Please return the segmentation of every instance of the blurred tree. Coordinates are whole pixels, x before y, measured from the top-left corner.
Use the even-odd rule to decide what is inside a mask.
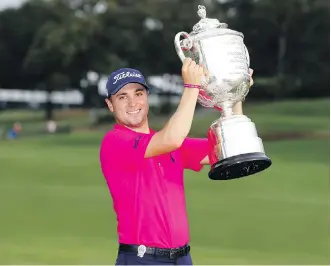
[[[68,86],[80,88],[82,81],[90,70],[102,74],[107,74],[117,68],[126,66],[139,68],[146,75],[170,73],[180,73],[181,63],[175,51],[174,42],[175,34],[180,31],[190,32],[199,19],[197,15],[197,5],[204,4],[207,8],[207,16],[228,23],[229,28],[241,31],[245,37],[244,41],[250,53],[252,66],[255,70],[256,85],[262,87],[252,91],[250,98],[273,97],[308,97],[329,95],[329,45],[329,0],[295,0],[287,1],[265,0],[157,0],[141,0],[137,1],[127,0],[30,0],[17,9],[8,9],[0,12],[0,86],[8,88],[20,88],[35,89],[40,84],[50,92]],[[51,104],[48,104],[47,118],[51,117]]]
[[[243,32],[245,36],[245,40],[251,55],[251,62],[256,74],[261,78],[257,80],[256,85],[261,84],[264,97],[282,98],[291,97],[309,97],[327,95],[329,94],[328,76],[329,70],[329,47],[325,45],[329,37],[328,9],[329,1],[323,0],[312,1],[308,0],[295,0],[287,1],[265,0],[237,0],[231,2],[229,8],[234,8],[236,12],[231,21],[236,29]],[[253,92],[254,96],[259,97],[261,90]],[[314,86],[314,91],[313,93],[310,86]]]
[[[62,80],[66,80],[67,86],[71,84],[77,84],[81,77],[80,69],[74,67],[73,62],[78,59],[78,55],[85,52],[87,48],[89,39],[93,32],[93,22],[77,16],[73,13],[67,1],[60,0],[56,0],[49,3],[43,2],[38,2],[38,5],[42,5],[47,12],[51,15],[39,28],[35,33],[32,40],[23,62],[24,69],[27,74],[38,77],[39,81],[44,83],[50,96],[54,89],[63,88],[58,84],[63,84]],[[52,107],[51,98],[48,97],[49,100],[46,106],[46,119],[52,119]]]
[[[28,2],[18,9],[9,9],[3,10],[0,14],[0,62],[1,60],[0,69],[0,86],[8,88],[26,88],[33,87],[34,79],[35,78],[26,73],[23,67],[23,61],[31,44],[35,34],[43,23],[52,18],[51,14],[37,1],[33,2]]]

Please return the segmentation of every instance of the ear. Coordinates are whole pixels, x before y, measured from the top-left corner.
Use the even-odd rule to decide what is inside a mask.
[[[112,103],[109,99],[106,98],[105,101],[108,107],[111,112],[114,112],[114,109]]]

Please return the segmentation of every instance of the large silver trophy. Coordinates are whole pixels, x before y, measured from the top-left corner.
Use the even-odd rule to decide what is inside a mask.
[[[206,7],[198,5],[198,14],[201,19],[193,28],[193,32],[189,33],[183,31],[176,34],[174,42],[177,54],[182,61],[189,57],[205,67],[209,73],[202,85],[198,98],[198,102],[203,106],[209,108],[222,108],[221,117],[217,120],[213,122],[208,131],[208,138],[210,146],[209,157],[211,168],[208,175],[211,180],[226,180],[238,178],[254,174],[264,170],[271,165],[271,160],[266,156],[261,138],[259,137],[254,123],[247,116],[233,114],[233,108],[236,103],[244,100],[248,93],[250,88],[250,77],[249,72],[250,58],[246,47],[243,41],[244,37],[242,33],[229,29],[227,23],[221,23],[216,19],[206,18]]]

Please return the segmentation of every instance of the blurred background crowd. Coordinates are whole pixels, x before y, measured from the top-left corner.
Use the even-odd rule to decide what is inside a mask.
[[[105,83],[109,74],[120,67],[138,68],[145,76],[152,89],[150,97],[150,112],[151,126],[156,129],[162,127],[176,107],[182,91],[181,64],[174,47],[174,36],[181,31],[190,32],[199,19],[196,11],[199,4],[207,8],[207,16],[228,24],[229,28],[243,33],[254,73],[254,85],[246,99],[243,111],[256,125],[265,145],[267,155],[274,161],[269,170],[250,178],[222,184],[208,181],[206,172],[191,175],[187,180],[187,196],[191,225],[194,260],[198,263],[231,264],[329,264],[329,176],[330,12],[329,0],[48,0],[0,0],[0,208],[3,212],[0,225],[7,230],[0,231],[0,263],[15,264],[35,263],[52,264],[109,263],[116,254],[115,218],[111,210],[111,201],[98,166],[98,150],[101,138],[114,122],[104,103]],[[191,132],[192,136],[205,137],[209,126],[220,114],[197,105],[197,110]],[[205,219],[214,215],[214,222]]]

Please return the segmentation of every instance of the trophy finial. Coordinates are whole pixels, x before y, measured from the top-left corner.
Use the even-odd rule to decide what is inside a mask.
[[[200,19],[200,21],[193,26],[193,33],[197,34],[198,33],[202,31],[203,31],[216,28],[227,28],[227,24],[225,23],[221,23],[216,19],[207,18],[206,15],[206,10],[205,6],[201,5],[198,5],[198,9],[197,14],[199,15]]]
[[[206,18],[206,10],[205,6],[199,5],[198,6],[198,10],[197,12],[200,18],[202,19]]]

